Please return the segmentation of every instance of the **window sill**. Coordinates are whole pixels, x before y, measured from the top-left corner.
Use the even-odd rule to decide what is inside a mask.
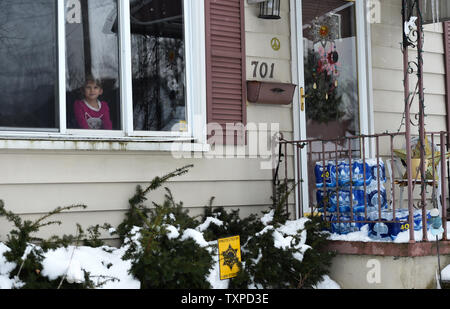
[[[150,151],[173,152],[208,152],[210,149],[210,145],[196,142],[192,139],[184,138],[138,137],[88,137],[61,136],[59,137],[22,137],[0,136],[0,149],[23,150],[73,150],[96,151]]]

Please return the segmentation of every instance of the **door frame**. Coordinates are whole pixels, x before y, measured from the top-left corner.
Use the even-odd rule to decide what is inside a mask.
[[[372,73],[371,53],[370,48],[371,44],[370,25],[367,18],[367,0],[355,0],[356,10],[357,51],[359,108],[360,124],[360,133],[368,135],[374,133]],[[302,23],[302,0],[290,0],[291,45],[292,65],[292,82],[298,86],[293,99],[293,140],[306,140],[306,113],[300,109],[301,101],[300,89],[304,87],[304,72]],[[295,197],[295,218],[298,219],[311,211],[309,205],[308,182],[300,179],[308,179],[307,172],[307,149],[301,149],[299,154],[300,158],[297,158],[297,152],[292,153],[294,157]],[[367,142],[366,149],[369,149],[366,157],[373,157],[375,152],[374,145]]]

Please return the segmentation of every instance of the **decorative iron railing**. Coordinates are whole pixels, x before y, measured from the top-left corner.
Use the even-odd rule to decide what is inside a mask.
[[[274,178],[287,183],[293,180],[289,169],[296,169],[295,174],[306,177],[296,184],[297,196],[308,194],[309,205],[302,205],[302,198],[299,199],[297,212],[302,216],[307,212],[319,213],[324,221],[328,222],[332,233],[344,234],[360,230],[362,226],[369,224],[369,232],[374,239],[395,238],[400,232],[409,230],[409,242],[428,241],[430,211],[434,208],[439,209],[444,230],[442,239],[447,241],[447,194],[448,188],[447,175],[448,165],[447,160],[448,132],[427,132],[425,142],[421,144],[419,138],[411,138],[409,143],[406,143],[406,132],[367,135],[360,135],[327,140],[321,139],[313,139],[290,141],[280,136],[279,149],[280,163],[276,170]],[[411,147],[411,160],[406,159],[406,144]],[[302,171],[302,161],[308,158],[307,171]],[[304,181],[308,182],[308,192],[301,192],[305,187],[300,184]],[[420,157],[420,152],[425,153],[424,165]],[[422,231],[422,237],[418,239],[416,233]],[[411,162],[409,167],[405,162]]]

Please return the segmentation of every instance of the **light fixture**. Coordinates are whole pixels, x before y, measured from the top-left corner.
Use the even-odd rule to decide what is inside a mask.
[[[280,19],[280,0],[266,0],[268,1],[261,2],[260,5],[260,13],[258,17],[264,19]]]

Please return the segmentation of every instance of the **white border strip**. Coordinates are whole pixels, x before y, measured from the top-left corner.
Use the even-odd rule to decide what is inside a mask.
[[[56,101],[59,102],[59,130],[61,134],[66,134],[67,129],[66,108],[66,53],[65,30],[65,0],[57,0],[57,40],[58,48],[57,46],[58,54],[58,91],[59,99]]]

